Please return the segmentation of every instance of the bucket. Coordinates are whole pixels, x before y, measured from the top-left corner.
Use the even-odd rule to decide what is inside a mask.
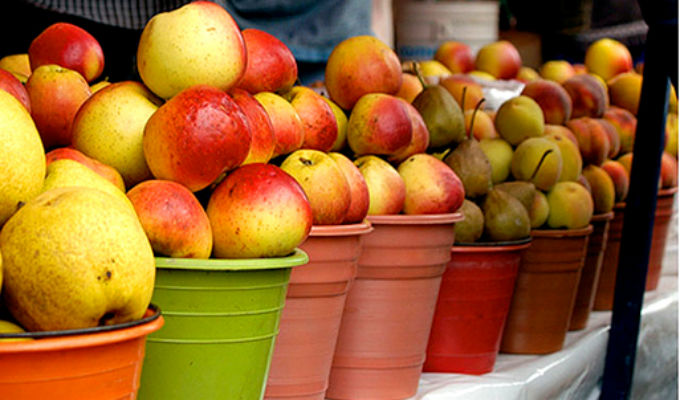
[[[145,349],[146,336],[162,327],[164,321],[156,307],[151,306],[142,319],[122,324],[66,331],[30,332],[15,334],[0,334],[0,340],[11,338],[34,338],[26,341],[0,342],[0,397],[7,399],[38,400],[49,399],[53,400],[88,399],[96,400],[113,399],[134,399],[138,391]]]
[[[654,224],[648,269],[646,281],[646,291],[656,290],[660,279],[662,266],[664,257],[669,228],[673,210],[674,197],[677,191],[677,187],[667,189],[663,189],[658,192]]]
[[[361,237],[372,230],[371,225],[366,223],[346,225],[313,226],[310,235],[300,248],[308,254],[310,262],[306,267],[292,270],[285,306],[282,312],[279,335],[276,340],[265,396],[269,400],[279,399],[294,400],[324,400],[328,383],[328,379],[347,293],[351,283],[356,277],[358,260],[361,252]]]
[[[452,246],[451,259],[443,276],[427,350],[427,356],[424,366],[424,372],[483,374],[492,371],[499,349],[502,334],[509,308],[522,255],[531,244],[531,238],[522,241],[457,245]]]
[[[501,344],[500,352],[523,354],[546,354],[561,350],[568,330],[582,268],[585,260],[588,238],[593,229],[592,224],[579,229],[532,230],[532,245],[526,252],[520,265],[516,286]]]
[[[602,311],[606,311],[611,310],[613,306],[614,292],[616,280],[616,272],[618,268],[619,254],[622,234],[624,213],[626,205],[625,201],[614,205],[614,217],[610,222],[607,243],[599,277],[597,281],[596,292],[593,304],[593,310]]]
[[[152,301],[163,309],[166,324],[164,328],[149,336],[139,395],[139,399],[227,399],[258,400],[263,396],[275,338],[278,333],[281,310],[284,305],[291,269],[308,261],[307,255],[302,250],[297,250],[289,257],[252,259],[220,259],[156,258],[157,274]]]
[[[427,1],[402,0],[395,2],[395,18],[396,50],[400,60],[425,60],[432,59],[438,47],[445,41],[453,40],[467,44],[474,54],[484,45],[498,40],[499,6],[498,1],[443,1],[439,2]]]
[[[596,287],[602,266],[605,250],[607,246],[607,241],[610,221],[614,218],[614,212],[612,212],[594,215],[591,220],[593,227],[593,231],[589,237],[588,244],[584,266],[582,270],[573,311],[569,327],[570,331],[583,329],[586,327],[590,313],[594,302]]]
[[[459,213],[428,215],[384,215],[367,217],[375,229],[364,237],[362,253],[358,263],[358,275],[348,294],[341,324],[326,397],[332,399],[406,399],[416,393],[423,364],[442,275],[451,256],[451,247],[454,241],[454,225],[464,217]]]

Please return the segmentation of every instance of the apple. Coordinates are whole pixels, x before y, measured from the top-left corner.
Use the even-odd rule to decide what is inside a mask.
[[[200,84],[208,85],[227,91],[240,80],[246,69],[247,55],[243,37],[239,28],[227,11],[220,5],[207,1],[195,1],[174,10],[157,14],[148,21],[142,32],[137,51],[137,65],[140,76],[145,85],[158,96],[167,99],[192,86]]]
[[[143,143],[144,129],[151,115],[155,113],[162,102],[138,81],[124,81],[110,85],[91,96],[78,111],[73,121],[73,146],[82,153],[114,168],[121,174],[128,188],[144,180],[151,178],[151,174],[144,156]]]
[[[30,61],[27,53],[22,53],[20,54],[15,54],[7,55],[1,58],[0,59],[0,69],[4,69],[11,73],[22,83],[26,82],[31,73]]]
[[[406,194],[406,188],[403,179],[397,170],[390,164],[386,161],[374,155],[368,155],[357,158],[354,162],[362,174],[368,187],[369,193],[369,206],[368,215],[379,215],[396,214],[400,213],[404,206]]]
[[[493,119],[488,113],[481,111],[475,112],[475,110],[468,109],[464,111],[465,132],[471,132],[473,137],[478,140],[500,138],[496,130]]]
[[[424,78],[429,78],[442,77],[452,75],[452,72],[443,64],[436,60],[423,60],[416,63],[416,67]]]
[[[144,130],[143,141],[143,151],[150,170],[156,178],[170,180],[183,184],[194,192],[203,189],[219,178],[221,174],[237,167],[244,161],[249,152],[252,136],[246,117],[234,100],[226,93],[214,87],[206,85],[196,85],[181,92],[161,106],[149,119]]]
[[[462,182],[453,170],[444,162],[428,154],[421,153],[413,155],[398,165],[398,171],[404,182],[406,191],[403,212],[407,214],[438,214],[455,212],[462,204],[465,197],[465,191]]]
[[[397,93],[394,95],[403,99],[410,103],[411,103],[419,93],[423,91],[423,86],[419,79],[414,75],[410,73],[404,72],[402,74],[402,83]]]
[[[456,74],[440,78],[439,84],[449,91],[456,101],[464,111],[469,110],[473,110],[478,103],[484,96],[482,86],[469,76],[460,74]],[[465,93],[465,99],[463,96]]]
[[[591,43],[586,50],[584,63],[588,71],[598,75],[606,81],[618,74],[633,70],[633,63],[631,54],[625,45],[611,38],[604,38]]]
[[[237,86],[253,94],[264,91],[269,91],[273,92],[286,91],[294,85],[298,77],[297,63],[291,51],[282,41],[270,34],[261,30],[251,28],[242,30],[242,34],[247,54],[245,71]]]
[[[61,146],[66,146],[72,144],[72,126],[76,113],[84,102],[89,98],[91,93],[88,83],[78,72],[53,64],[38,66],[30,76],[26,84],[26,89],[29,95],[31,107],[31,115],[43,141],[45,149]]]
[[[29,113],[31,112],[30,100],[28,92],[24,86],[13,74],[6,70],[0,68],[0,90],[4,90],[19,100]]]
[[[404,100],[404,104],[408,111],[409,116],[411,120],[412,134],[410,144],[388,157],[389,162],[400,163],[412,155],[425,152],[429,145],[429,132],[425,123],[421,115],[414,106]]]
[[[440,62],[450,70],[452,74],[461,73],[466,73],[473,70],[475,66],[473,53],[470,47],[464,43],[453,41],[444,41],[437,49],[434,55],[434,59]]]
[[[577,145],[562,134],[557,133],[545,134],[544,137],[548,139],[557,145],[560,151],[562,158],[562,171],[558,180],[559,181],[576,181],[582,173],[583,163],[581,154]]]
[[[611,104],[626,109],[636,116],[638,111],[640,95],[641,95],[643,76],[634,72],[625,72],[615,76],[609,80],[607,82]]]
[[[239,106],[246,117],[250,128],[252,137],[251,144],[248,154],[242,164],[259,163],[257,162],[267,163],[272,157],[276,144],[276,139],[273,126],[269,117],[265,109],[253,96],[243,89],[238,88],[234,88],[229,92],[235,103]]]
[[[282,94],[283,98],[289,101],[297,113],[303,123],[304,137],[302,148],[318,150],[324,152],[329,152],[335,143],[338,133],[338,125],[333,111],[328,103],[323,100],[322,96],[310,88],[302,86],[295,86],[289,91]]]
[[[371,93],[361,97],[353,108],[348,121],[347,134],[347,140],[350,148],[358,156],[367,154],[382,155],[390,155],[400,151],[411,143],[412,135],[412,124],[409,112],[402,99],[387,94],[377,93]]]
[[[544,116],[544,122],[547,124],[561,125],[571,118],[572,110],[572,102],[571,98],[565,89],[559,84],[553,81],[544,79],[540,79],[527,83],[521,93],[523,95],[532,98],[542,109]]]
[[[331,149],[333,151],[339,151],[345,148],[347,141],[346,139],[347,135],[347,128],[348,118],[344,111],[340,107],[327,97],[322,96],[323,99],[331,108],[335,117],[337,125],[337,137]]]
[[[90,86],[91,93],[94,93],[98,91],[111,84],[111,82],[107,80],[103,80],[91,85]]]
[[[564,60],[549,60],[542,65],[539,71],[542,78],[548,80],[557,82],[559,84],[563,83],[563,82],[576,74],[572,65],[568,62]]]
[[[350,159],[340,153],[335,152],[327,153],[335,162],[347,180],[350,190],[350,205],[344,218],[342,223],[359,223],[366,217],[369,207],[369,196],[368,187],[364,178],[359,170]]]
[[[537,71],[530,67],[522,66],[519,70],[515,79],[521,82],[526,83],[542,78]]]
[[[272,158],[290,153],[301,148],[304,142],[305,136],[305,130],[302,120],[293,106],[281,96],[271,92],[261,92],[254,95],[254,98],[262,105],[270,119],[273,128],[275,139],[275,146]]]
[[[125,184],[123,179],[119,172],[114,168],[95,159],[87,156],[74,148],[68,147],[63,147],[51,150],[45,155],[46,159],[46,165],[48,166],[54,161],[62,159],[69,159],[80,163],[89,168],[110,182],[124,193],[125,191]]]
[[[104,55],[100,44],[90,33],[79,27],[69,23],[60,22],[49,26],[36,37],[29,46],[28,52],[31,68],[35,71],[39,66],[53,64],[76,71],[84,77],[87,82],[91,82],[102,74],[104,66]]]
[[[505,40],[490,43],[485,45],[477,52],[475,60],[475,67],[476,69],[487,73],[498,79],[510,79],[515,78],[522,64],[520,55],[516,47],[510,42]]]
[[[153,249],[157,254],[177,258],[209,258],[212,250],[212,232],[209,219],[205,211],[193,193],[184,186],[171,181],[159,180],[147,180],[131,188],[127,193]]]
[[[343,172],[334,160],[327,154],[317,150],[301,149],[290,154],[281,164],[281,169],[293,177],[301,186],[305,192],[312,208],[314,225],[337,225],[343,223],[351,202],[351,189]]]
[[[402,71],[400,62],[395,52],[383,42],[372,36],[355,36],[344,40],[334,47],[327,61],[325,72],[325,83],[330,98],[342,108],[349,111],[361,97],[369,93],[377,93],[396,94],[402,85]]]
[[[280,257],[288,255],[308,237],[313,222],[312,209],[302,188],[292,177],[274,165],[259,163],[242,166],[233,171],[214,190],[208,203],[207,212],[213,232],[213,256],[217,258],[253,258]]]

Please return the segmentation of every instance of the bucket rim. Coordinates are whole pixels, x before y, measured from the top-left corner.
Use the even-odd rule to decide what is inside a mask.
[[[590,224],[585,227],[581,228],[567,229],[532,229],[531,232],[532,237],[550,238],[573,237],[586,236],[590,234],[594,229],[592,224]]]
[[[252,271],[290,268],[307,264],[309,260],[308,255],[302,250],[297,247],[291,255],[280,257],[241,259],[217,259],[213,258],[205,259],[183,258],[159,257],[155,257],[156,263],[156,267],[161,269],[180,270],[211,271]]]
[[[426,214],[408,215],[404,214],[384,215],[370,215],[365,218],[374,225],[431,225],[455,223],[463,220],[463,214],[459,212],[453,212],[455,213],[435,214]]]
[[[361,221],[363,222],[352,224],[330,225],[313,225],[309,236],[313,237],[349,236],[369,234],[373,229],[372,224],[367,220]]]
[[[0,354],[7,353],[46,351],[57,351],[72,348],[82,348],[114,343],[132,339],[146,335],[159,329],[165,324],[160,308],[154,304],[150,304],[143,318],[119,324],[100,326],[88,328],[53,331],[28,332],[16,333],[0,333],[0,339],[36,339],[34,340],[0,342]]]

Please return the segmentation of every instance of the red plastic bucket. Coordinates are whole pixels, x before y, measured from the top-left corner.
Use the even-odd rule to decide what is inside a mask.
[[[451,256],[455,223],[463,219],[460,213],[431,215],[396,215],[368,216],[375,230],[364,236],[363,249],[359,259],[358,276],[349,291],[341,324],[326,397],[330,399],[372,400],[391,399],[406,399],[416,393],[421,373],[442,275]]]
[[[482,374],[492,371],[499,350],[502,334],[513,293],[519,265],[523,254],[531,244],[531,238],[521,241],[500,243],[457,245],[453,245],[451,259],[443,276],[427,350],[427,356],[424,366],[424,372],[438,372],[476,374]]]
[[[348,290],[357,273],[357,264],[361,251],[361,238],[372,230],[370,223],[347,225],[314,226],[307,240],[299,247],[309,255],[309,262],[306,266],[292,270],[285,306],[282,311],[279,334],[276,340],[264,399],[291,400],[323,400],[328,384],[328,380],[343,311]]]

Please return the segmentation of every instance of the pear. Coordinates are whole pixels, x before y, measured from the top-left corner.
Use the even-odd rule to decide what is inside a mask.
[[[479,143],[471,134],[473,126],[471,124],[469,133],[467,138],[445,157],[444,162],[456,173],[463,183],[465,190],[466,198],[473,198],[485,195],[492,185],[492,167],[485,153]],[[475,114],[485,99],[481,99],[475,108]]]
[[[536,188],[534,184],[530,182],[518,181],[508,181],[510,182],[505,182],[495,185],[494,188],[502,190],[511,195],[519,200],[530,214],[536,191]]]
[[[469,200],[465,199],[458,211],[463,214],[464,218],[462,221],[456,223],[454,228],[455,232],[455,243],[469,243],[477,241],[482,236],[484,229],[484,215],[478,205]]]
[[[139,221],[126,204],[110,194],[97,189],[82,187],[63,187],[48,190],[25,204],[8,220],[0,232],[0,248],[3,260],[3,299],[7,308],[18,323],[28,331],[36,331],[78,329],[123,323],[140,319],[147,310],[154,287],[155,269],[154,253]]]
[[[516,240],[528,237],[531,231],[530,220],[528,213],[526,209],[519,200],[507,193],[498,189],[492,188],[487,194],[482,207],[485,223],[485,233],[488,238],[493,241],[507,241]]]
[[[418,75],[424,88],[416,97],[411,104],[416,108],[421,115],[430,134],[429,143],[429,149],[437,149],[451,145],[453,143],[461,143],[465,138],[465,128],[463,112],[453,96],[442,85],[426,85],[419,73]]]

